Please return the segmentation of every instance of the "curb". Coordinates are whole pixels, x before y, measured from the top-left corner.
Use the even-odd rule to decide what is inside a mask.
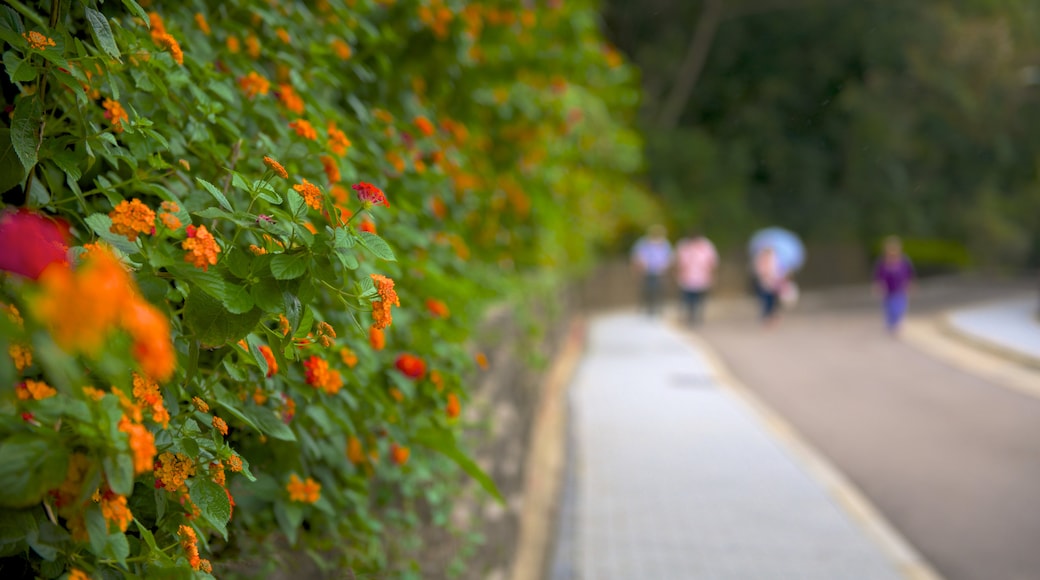
[[[555,538],[556,520],[566,468],[567,408],[565,395],[585,348],[586,328],[584,317],[576,316],[570,320],[566,337],[558,356],[540,386],[538,407],[530,437],[529,447],[524,466],[525,472],[519,532],[516,551],[509,576],[513,580],[542,580],[549,565],[552,543]]]
[[[997,386],[1016,391],[1026,396],[1040,398],[1040,384],[1036,368],[1022,364],[961,336],[946,328],[941,316],[925,318],[911,318],[906,321],[903,336],[908,343],[918,350],[950,366],[981,378]]]
[[[959,328],[952,320],[955,311],[947,311],[937,317],[938,328],[944,334],[971,346],[1007,360],[1040,371],[1040,358],[1008,347]]]
[[[794,428],[770,408],[732,374],[717,353],[702,338],[677,324],[671,323],[674,329],[697,348],[715,373],[720,388],[731,393],[748,406],[778,443],[791,454],[825,490],[894,564],[905,580],[942,580],[942,578],[923,557],[880,513],[854,484],[798,434]]]

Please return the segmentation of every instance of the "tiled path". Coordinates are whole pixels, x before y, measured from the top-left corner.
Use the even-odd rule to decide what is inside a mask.
[[[550,571],[551,580],[726,579],[769,580],[859,580],[900,578],[894,563],[784,445],[780,444],[746,403],[721,386],[705,358],[683,336],[664,323],[638,314],[616,314],[595,319],[590,323],[588,348],[571,385],[572,442],[569,484],[564,496],[556,555]]]

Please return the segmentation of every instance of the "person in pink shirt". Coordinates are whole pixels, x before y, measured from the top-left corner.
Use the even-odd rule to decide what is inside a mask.
[[[689,236],[679,241],[676,250],[677,282],[681,291],[686,310],[687,324],[696,325],[703,321],[704,302],[714,281],[714,273],[719,261],[716,249],[712,242],[698,232],[692,232]]]

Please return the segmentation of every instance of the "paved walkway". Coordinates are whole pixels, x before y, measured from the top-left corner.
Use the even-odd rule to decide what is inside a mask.
[[[954,310],[947,317],[949,325],[960,334],[969,336],[1010,354],[1025,358],[1040,366],[1040,321],[1036,319],[1037,299],[1035,295],[1013,300],[1007,300],[984,305]]]
[[[665,323],[634,314],[616,314],[595,319],[590,324],[587,350],[571,385],[572,425],[571,475],[564,495],[557,553],[549,576],[554,580],[723,579],[774,580],[900,579],[893,560],[839,504],[790,447],[781,444],[759,413],[721,384],[717,372],[691,343]]]

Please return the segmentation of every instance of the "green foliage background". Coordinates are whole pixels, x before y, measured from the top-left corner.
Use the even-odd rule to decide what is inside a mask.
[[[724,246],[743,244],[756,226],[779,224],[798,231],[811,242],[859,244],[867,252],[886,234],[936,241],[952,250],[942,261],[960,261],[959,254],[967,251],[976,267],[1020,267],[1040,263],[1040,182],[1038,175],[1040,100],[1036,60],[1040,27],[1040,5],[1028,1],[774,0],[690,1],[656,0],[610,0],[606,4],[608,34],[642,71],[646,94],[641,117],[648,141],[648,175],[679,230],[699,223]],[[659,112],[675,84],[692,35],[711,2],[721,6],[721,16],[702,71],[677,124],[661,124]]]

